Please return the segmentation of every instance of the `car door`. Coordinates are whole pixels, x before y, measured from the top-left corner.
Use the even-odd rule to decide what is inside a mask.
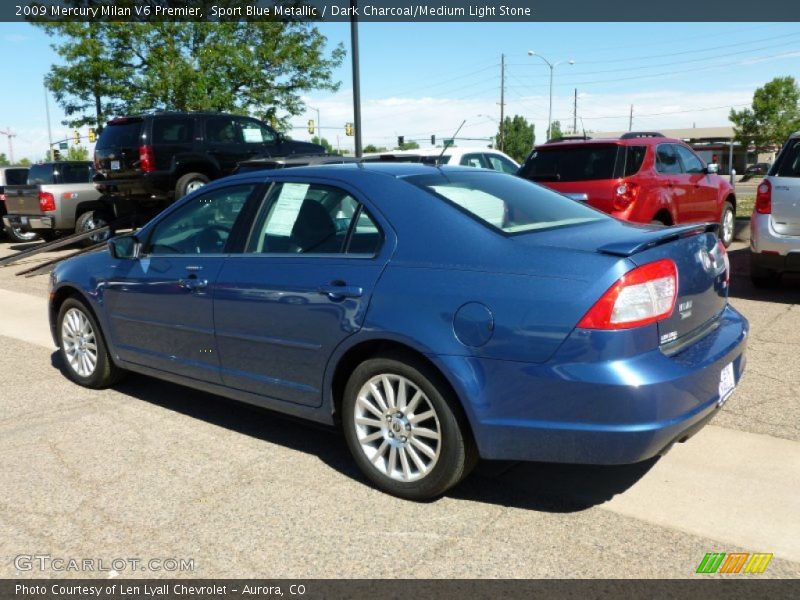
[[[322,401],[322,384],[325,367],[332,352],[344,339],[358,331],[362,324],[373,289],[388,259],[393,239],[387,226],[375,218],[375,213],[363,204],[356,191],[321,181],[302,181],[294,179],[276,182],[265,196],[244,253],[227,258],[219,275],[214,304],[214,320],[224,385],[273,398],[309,406],[319,406]]]
[[[205,381],[219,383],[219,366],[213,331],[213,298],[218,274],[226,255],[228,243],[235,229],[244,204],[257,185],[251,183],[230,186],[201,193],[166,214],[144,232],[139,258],[120,261],[104,290],[104,296],[111,322],[110,333],[121,358],[129,362]]]
[[[720,217],[720,210],[717,205],[718,187],[718,176],[707,174],[703,163],[699,157],[688,147],[676,144],[675,148],[679,156],[682,166],[682,173],[687,179],[687,185],[690,190],[691,201],[687,217],[684,221],[717,221]]]
[[[249,149],[243,142],[239,125],[235,117],[224,115],[206,117],[205,121],[204,136],[207,152],[219,165],[223,175],[231,174],[240,162],[252,156]]]
[[[688,179],[682,172],[682,167],[674,144],[666,143],[657,145],[656,152],[656,170],[659,175],[661,185],[666,188],[674,209],[676,222],[684,222],[690,210],[690,205]]]
[[[250,157],[261,156],[267,157],[284,154],[279,147],[279,138],[276,132],[255,119],[239,118],[238,122],[246,152]]]

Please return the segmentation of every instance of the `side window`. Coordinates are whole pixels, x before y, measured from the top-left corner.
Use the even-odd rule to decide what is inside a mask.
[[[237,132],[234,120],[229,117],[211,117],[206,120],[205,131],[205,138],[207,142],[214,143],[219,143],[226,144],[237,143]]]
[[[215,190],[199,196],[167,216],[155,226],[148,243],[146,253],[151,254],[216,254],[223,253],[229,236],[238,216],[248,197],[253,191],[255,184],[247,184]]]
[[[331,186],[314,184],[285,182],[275,184],[266,198],[247,247],[247,252],[267,254],[312,254],[375,253],[379,247],[382,239],[379,229],[360,204],[345,191]]]
[[[488,162],[490,164],[491,168],[497,171],[515,175],[518,169],[514,164],[503,156],[488,153],[483,156]]]
[[[691,150],[683,146],[677,145],[675,146],[683,164],[683,168],[684,172],[693,174],[704,173],[704,168],[702,162]]]
[[[191,143],[193,137],[194,121],[190,118],[179,116],[173,117],[160,117],[153,120],[153,125],[152,142],[158,144],[178,144]]]
[[[478,168],[487,168],[483,161],[481,154],[474,153],[472,154],[466,154],[462,157],[460,161],[460,165]]]
[[[662,144],[657,147],[656,160],[656,165],[657,171],[663,174],[681,174],[681,166],[676,153],[672,144]]]
[[[262,124],[256,121],[247,119],[240,119],[239,124],[241,129],[243,141],[247,144],[270,144],[275,143],[277,136],[273,130]]]
[[[628,177],[636,174],[640,169],[646,155],[647,147],[645,146],[628,146],[626,149],[626,155],[624,171],[624,177]]]

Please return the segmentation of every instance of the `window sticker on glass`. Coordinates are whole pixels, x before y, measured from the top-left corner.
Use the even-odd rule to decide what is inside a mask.
[[[442,186],[431,186],[431,189],[487,222],[499,228],[503,227],[505,204],[501,199],[482,191],[454,186],[446,185]]]
[[[266,233],[270,235],[283,236],[290,236],[307,193],[310,186],[309,184],[287,183],[283,183],[280,194],[277,200],[271,209],[267,220]]]
[[[245,143],[261,143],[264,141],[260,127],[244,127],[242,130]]]

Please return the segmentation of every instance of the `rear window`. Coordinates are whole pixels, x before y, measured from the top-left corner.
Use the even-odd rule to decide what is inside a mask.
[[[93,170],[90,164],[73,164],[66,163],[58,165],[59,182],[65,184],[88,183],[92,181],[93,174]]]
[[[109,123],[103,130],[97,142],[97,148],[102,149],[114,147],[118,148],[125,147],[139,147],[141,139],[141,132],[143,121],[138,120],[119,123]]]
[[[548,181],[567,182],[610,179],[614,178],[615,169],[619,147],[615,144],[587,144],[579,145],[536,149],[530,156],[521,170],[520,175],[534,181]]]
[[[794,140],[792,145],[787,145],[781,153],[777,163],[777,171],[775,174],[782,177],[800,177],[800,140]]]
[[[5,183],[7,185],[24,185],[27,183],[28,173],[29,170],[25,168],[26,169],[6,169],[4,173]]]
[[[578,202],[518,177],[483,170],[475,173],[436,172],[429,174],[407,177],[407,181],[446,201],[485,225],[508,234],[580,224],[611,218]]]
[[[53,166],[48,164],[42,164],[38,165],[31,166],[26,183],[33,185],[49,184],[53,183]]]

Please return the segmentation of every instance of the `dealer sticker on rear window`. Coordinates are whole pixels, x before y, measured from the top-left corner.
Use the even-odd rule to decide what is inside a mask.
[[[732,393],[735,387],[735,379],[733,363],[730,363],[722,369],[720,377],[719,388],[719,399],[717,403],[720,407],[725,403]]]

